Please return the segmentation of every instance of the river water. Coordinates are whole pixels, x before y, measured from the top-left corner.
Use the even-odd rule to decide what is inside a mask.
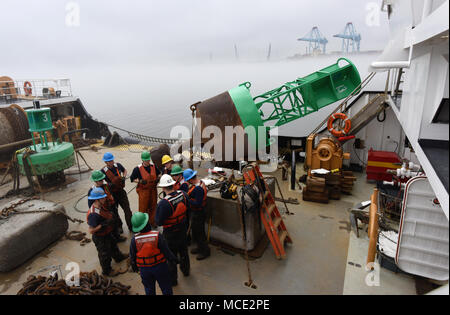
[[[336,62],[339,57],[334,54],[293,60],[266,62],[243,62],[188,64],[156,64],[130,65],[116,64],[106,67],[65,68],[63,71],[71,80],[73,94],[79,97],[88,111],[97,119],[137,133],[158,137],[169,137],[172,126],[178,125],[191,126],[191,115],[189,105],[207,99],[247,81],[252,82],[251,93],[254,96],[275,88],[284,83],[306,75]],[[334,106],[330,106],[281,128],[278,134],[293,136],[306,136],[322,120],[327,116]],[[377,58],[376,54],[370,53],[347,56],[357,67],[363,80],[367,75],[369,64]],[[367,87],[371,90],[384,90],[385,74],[376,75],[372,83]],[[52,76],[53,72],[46,69],[38,76]]]

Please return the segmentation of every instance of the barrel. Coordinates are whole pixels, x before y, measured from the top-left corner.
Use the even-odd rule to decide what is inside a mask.
[[[263,122],[249,91],[245,85],[241,85],[237,87],[201,102],[195,105],[195,116],[197,120],[197,124],[194,133],[197,133],[203,147],[207,146],[211,146],[211,152],[215,161],[233,161],[248,160],[248,157],[256,157],[256,151],[265,149],[269,141],[269,128],[264,126]],[[230,148],[233,148],[232,155],[226,155],[231,153]],[[236,136],[230,136],[233,132]],[[215,142],[218,146],[214,146]]]
[[[4,162],[11,159],[11,155],[17,150],[25,146],[27,146],[23,144],[12,146],[4,146],[15,142],[26,140],[31,138],[31,134],[28,130],[29,126],[26,114],[24,110],[20,106],[13,104],[8,107],[4,107],[0,108],[0,132],[1,136],[0,139],[0,161]],[[1,148],[3,145],[5,148]]]

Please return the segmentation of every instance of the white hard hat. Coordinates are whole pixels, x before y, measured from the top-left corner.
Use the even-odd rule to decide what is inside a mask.
[[[174,185],[176,183],[170,175],[166,174],[163,174],[159,182],[158,187],[168,187]]]

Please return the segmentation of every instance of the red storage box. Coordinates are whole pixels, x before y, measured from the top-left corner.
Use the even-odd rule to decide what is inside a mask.
[[[386,170],[391,169],[397,169],[402,167],[402,161],[398,155],[394,152],[382,151],[375,151],[371,148],[368,153],[368,161],[366,170],[367,178],[368,180],[385,181],[393,181],[393,175],[386,172]]]

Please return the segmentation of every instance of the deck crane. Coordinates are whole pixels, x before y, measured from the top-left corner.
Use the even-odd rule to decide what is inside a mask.
[[[316,51],[321,51],[322,53],[326,53],[326,45],[329,41],[322,35],[317,26],[314,26],[310,32],[303,37],[298,39],[300,41],[304,41],[309,42],[308,48],[307,49],[307,53],[310,54],[314,53]],[[320,46],[322,46],[322,49],[320,49]]]
[[[342,38],[342,52],[347,53],[349,52],[349,47],[351,48],[351,52],[359,52],[360,50],[360,46],[361,36],[360,34],[356,32],[356,29],[352,22],[348,22],[345,27],[343,31],[341,33],[333,35],[333,37]]]

